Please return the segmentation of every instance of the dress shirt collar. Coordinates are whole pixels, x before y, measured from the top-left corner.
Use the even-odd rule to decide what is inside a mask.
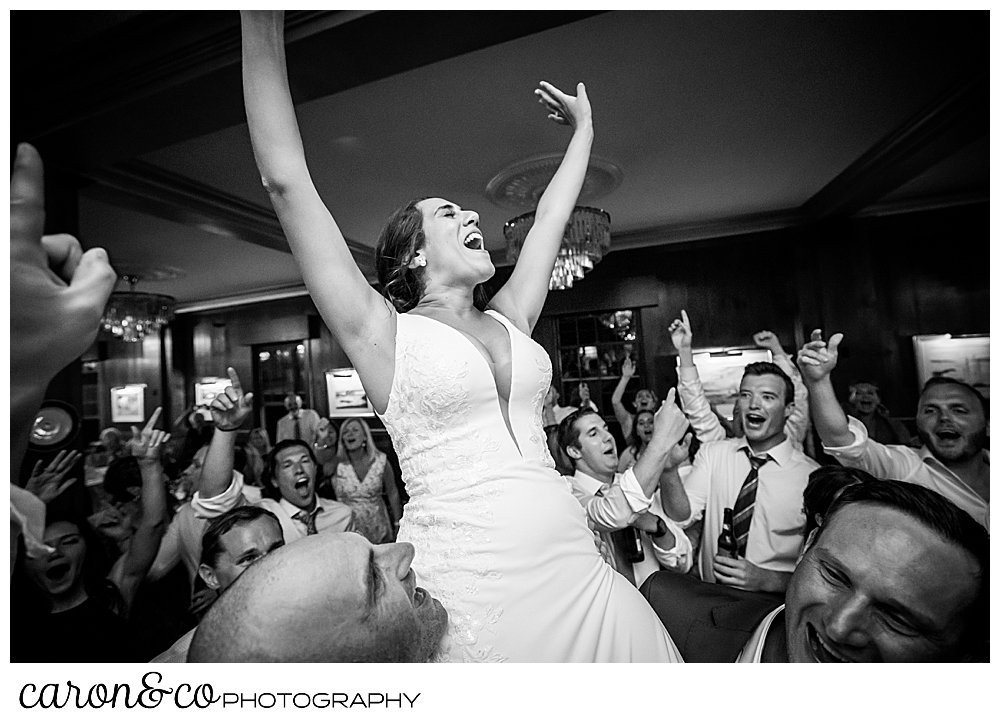
[[[737,443],[737,450],[748,449],[753,456],[770,456],[773,461],[782,467],[788,464],[794,451],[793,447],[790,440],[787,436],[781,443],[763,453],[759,454],[753,451],[749,443],[745,436],[740,438]]]
[[[572,477],[578,482],[578,486],[582,488],[586,492],[591,495],[595,494],[607,485],[594,477],[581,471],[577,470]]]
[[[305,511],[311,513],[318,508],[322,512],[322,507],[319,503],[319,499],[318,495],[314,495],[314,503],[312,507],[307,510],[305,510],[294,505],[282,497],[279,501],[279,506],[292,518],[300,512]]]

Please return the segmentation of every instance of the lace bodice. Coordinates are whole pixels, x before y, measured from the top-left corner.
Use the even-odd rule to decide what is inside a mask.
[[[488,362],[463,334],[439,321],[418,315],[398,316],[395,375],[386,412],[382,417],[400,460],[401,471],[411,499],[426,494],[458,493],[493,477],[510,464],[532,463],[555,469],[543,432],[542,404],[551,380],[552,365],[544,349],[497,312],[487,311],[507,328],[511,344],[512,374],[508,413],[514,438],[504,421],[499,394]]]

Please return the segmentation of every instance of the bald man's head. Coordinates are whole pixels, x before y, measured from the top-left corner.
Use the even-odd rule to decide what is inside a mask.
[[[399,543],[373,546],[362,536],[352,533],[311,535],[275,551],[250,567],[218,600],[200,624],[189,651],[188,662],[424,662],[434,653],[447,625],[447,614],[439,602],[417,586],[410,566],[415,551],[411,544]]]

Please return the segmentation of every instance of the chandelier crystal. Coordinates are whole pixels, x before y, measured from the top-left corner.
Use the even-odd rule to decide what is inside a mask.
[[[563,290],[572,287],[575,280],[580,279],[599,262],[610,248],[610,215],[602,209],[580,206],[575,208],[570,217],[549,283],[549,290]],[[516,262],[528,232],[534,223],[535,211],[510,219],[504,226],[508,261],[512,263]]]
[[[111,338],[127,342],[139,342],[148,334],[157,334],[162,326],[172,319],[176,300],[171,296],[133,291],[138,280],[137,276],[122,276],[129,285],[129,291],[112,293],[107,304],[101,323],[101,330]]]

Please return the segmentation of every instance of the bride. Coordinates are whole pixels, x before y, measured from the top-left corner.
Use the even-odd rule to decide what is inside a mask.
[[[677,649],[639,592],[601,560],[581,507],[553,466],[542,428],[541,406],[551,378],[551,363],[543,349],[529,337],[546,299],[549,278],[569,217],[583,183],[593,137],[590,103],[582,83],[573,97],[544,82],[535,92],[551,120],[573,129],[562,163],[539,201],[534,222],[511,277],[481,312],[474,303],[475,289],[495,274],[475,213],[439,197],[411,201],[391,216],[378,241],[376,266],[385,298],[369,286],[353,259],[342,234],[314,186],[307,167],[286,77],[282,12],[243,12],[244,93],[251,138],[260,173],[309,291],[324,320],[354,364],[370,400],[391,434],[409,496],[397,539],[414,543],[418,554],[413,566],[423,586],[444,604],[450,619],[437,661],[585,662],[590,661],[681,661]]]

